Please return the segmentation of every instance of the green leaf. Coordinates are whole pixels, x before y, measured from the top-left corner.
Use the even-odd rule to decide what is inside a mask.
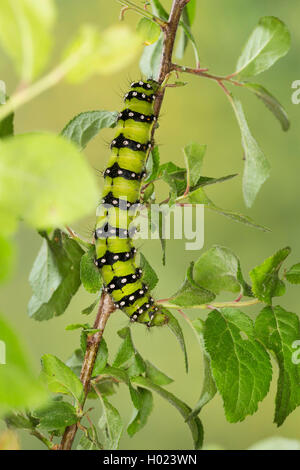
[[[127,431],[130,437],[131,437],[144,427],[147,424],[148,418],[152,411],[153,407],[153,398],[152,394],[149,390],[141,388],[137,388],[139,393],[141,402],[139,409],[135,409],[133,416],[127,428]]]
[[[77,145],[81,150],[85,148],[90,141],[104,128],[111,128],[115,127],[118,115],[118,112],[113,112],[100,110],[98,111],[90,111],[81,113],[73,118],[65,127],[62,131],[61,135],[69,139]]]
[[[51,431],[63,429],[77,422],[78,418],[77,417],[75,408],[70,404],[66,402],[60,401],[53,401],[44,407],[34,411],[33,414],[39,421],[38,427]]]
[[[203,320],[199,319],[192,320],[192,325],[196,333],[198,340],[203,351],[204,378],[200,397],[196,405],[191,414],[191,416],[197,416],[205,405],[211,401],[217,393],[217,389],[215,383],[212,373],[210,357],[206,351],[204,345],[203,330],[205,324]]]
[[[117,333],[119,334],[119,335],[123,340],[118,350],[117,354],[113,363],[113,367],[115,368],[119,368],[121,366],[125,364],[132,358],[135,353],[134,345],[133,344],[130,329],[127,327]]]
[[[202,447],[203,439],[203,430],[201,422],[198,418],[189,418],[191,410],[187,405],[172,394],[161,387],[153,383],[149,379],[142,377],[136,377],[132,379],[132,382],[139,386],[158,393],[161,397],[165,399],[177,409],[183,417],[187,423],[191,431],[194,443],[195,449],[199,449]]]
[[[260,300],[268,304],[272,304],[272,298],[278,296],[284,295],[285,291],[285,286],[283,281],[279,279],[279,271],[283,262],[291,252],[291,248],[287,247],[278,251],[272,256],[268,258],[260,265],[254,268],[250,272],[250,276],[253,284],[252,289],[255,296]]]
[[[98,303],[99,301],[99,295],[98,295],[93,303],[88,306],[89,307],[84,308],[81,312],[81,314],[85,315],[89,315],[91,314]]]
[[[13,270],[14,265],[15,261],[15,250],[13,245],[11,241],[7,239],[0,234],[0,282],[6,281],[10,276]]]
[[[299,386],[300,380],[300,368],[299,361],[294,361],[293,356],[294,352],[293,347],[294,342],[299,341],[300,333],[300,329],[299,320],[296,314],[288,312],[279,306],[274,307],[266,307],[261,311],[256,320],[255,328],[258,339],[270,350],[275,354],[279,369],[279,375],[277,384],[276,407],[274,421],[280,426],[284,422],[286,418],[296,407],[300,405],[300,390]]]
[[[64,313],[72,298],[77,291],[80,285],[80,260],[84,252],[78,244],[74,240],[70,239],[63,233],[56,229],[51,240],[47,239],[47,250],[51,250],[51,260],[56,263],[57,269],[61,276],[61,281],[54,292],[53,287],[56,283],[58,277],[51,276],[51,281],[55,280],[55,284],[49,282],[45,285],[40,282],[40,278],[49,281],[49,277],[47,259],[39,254],[32,271],[30,277],[33,294],[29,302],[28,311],[29,316],[37,320],[48,320],[54,316],[58,316]],[[50,298],[47,297],[53,292]]]
[[[215,294],[209,290],[205,289],[196,283],[193,278],[193,271],[194,263],[191,263],[185,280],[179,291],[170,297],[169,302],[175,305],[183,307],[187,307],[197,305],[205,304],[210,302],[214,300]]]
[[[282,57],[286,55],[290,47],[291,39],[290,34],[286,25],[282,21],[275,17],[269,16],[261,18],[257,26],[252,33],[239,58],[236,68],[236,73],[243,78],[257,75],[268,69]]]
[[[29,276],[29,281],[31,286],[37,297],[45,302],[48,302],[62,281],[62,276],[60,272],[56,253],[52,248],[52,244],[50,240],[44,238],[39,252],[35,260]]]
[[[26,352],[17,335],[13,330],[4,317],[0,314],[0,416],[6,415],[14,410],[21,410],[42,405],[48,398],[47,394],[43,385],[37,378],[34,373]]]
[[[11,136],[14,134],[14,113],[10,113],[7,117],[0,121],[0,139]],[[0,105],[2,105],[6,103],[7,99],[6,90],[6,86],[4,81],[0,80]]]
[[[191,187],[195,186],[198,182],[201,175],[201,172],[203,161],[207,146],[205,145],[201,145],[197,143],[191,143],[187,145],[183,149],[187,165],[186,164],[189,177],[190,185]]]
[[[145,257],[141,252],[140,254],[140,266],[143,272],[143,281],[148,285],[150,290],[152,291],[155,287],[157,285],[158,281],[159,280],[157,275]]]
[[[117,409],[112,406],[105,397],[101,397],[101,401],[103,406],[103,414],[99,422],[99,427],[103,430],[104,436],[105,441],[104,448],[108,450],[114,450],[118,449],[119,441],[122,433],[123,427],[122,420],[119,413]]]
[[[94,261],[96,260],[95,248],[93,245],[88,251],[88,252],[83,255],[81,259],[80,266],[80,278],[83,285],[86,290],[90,293],[98,293],[102,286],[102,278],[99,270],[96,266]]]
[[[300,263],[294,265],[285,273],[285,277],[288,281],[289,282],[293,284],[300,284]]]
[[[188,4],[187,4],[185,8],[186,8],[189,19],[190,24],[191,26],[194,22],[196,16],[197,4],[197,0],[190,0]]]
[[[148,46],[154,43],[158,40],[160,36],[161,30],[158,24],[149,19],[144,17],[145,18],[141,18],[137,26],[137,32],[141,38],[145,46]]]
[[[98,351],[95,362],[92,374],[92,377],[94,377],[101,374],[104,369],[106,366],[108,358],[108,348],[106,342],[103,337],[102,337]]]
[[[160,38],[153,44],[144,48],[139,64],[140,69],[142,74],[149,78],[157,79],[158,77],[159,69],[160,65],[163,46],[163,35],[161,34]]]
[[[50,133],[40,134],[36,133],[21,135],[6,139],[0,143],[0,206],[5,208],[17,216],[21,216],[27,222],[37,228],[47,228],[68,224],[90,213],[96,205],[98,192],[92,172],[79,151],[74,145],[62,137]]]
[[[148,159],[146,163],[146,172],[148,176],[147,177],[145,181],[145,183],[147,183],[156,179],[157,177],[160,164],[160,156],[158,146],[155,146],[152,150]]]
[[[154,366],[151,362],[147,361],[146,362],[146,377],[152,382],[157,385],[164,386],[162,385],[167,385],[173,382],[173,380],[164,373]]]
[[[84,359],[84,355],[82,349],[76,349],[70,358],[66,361],[66,365],[78,376],[79,376],[81,371],[83,359]]]
[[[256,197],[256,196],[262,185],[270,175],[270,165],[268,161],[252,135],[250,130],[240,101],[236,98],[232,97],[231,102],[241,131],[242,139],[242,144],[245,154],[245,166],[243,178],[243,189],[244,199],[247,206],[251,207]]]
[[[260,99],[261,99],[266,106],[273,114],[277,118],[280,123],[284,132],[290,129],[290,122],[287,113],[283,107],[275,97],[265,88],[262,85],[253,83],[245,83],[242,85],[252,92]]]
[[[166,19],[167,21],[169,16],[168,13],[162,5],[160,1],[161,0],[151,0],[152,7],[153,13],[160,17],[162,19],[166,21]]]
[[[241,288],[240,282],[237,279],[239,267],[239,261],[235,254],[230,249],[216,245],[200,256],[194,265],[193,276],[196,283],[202,287],[218,294],[222,291],[236,292],[240,292]]]
[[[258,404],[265,397],[268,392],[272,376],[272,369],[269,357],[261,343],[256,340],[252,320],[239,310],[226,308],[219,311],[215,310],[209,314],[204,327],[204,335],[205,347],[210,357],[213,375],[217,388],[223,399],[226,417],[229,422],[236,422],[244,420],[246,416],[257,412]]]
[[[109,28],[100,33],[92,24],[83,24],[80,28],[78,33],[66,50],[64,54],[64,59],[67,60],[73,57],[78,57],[77,62],[67,76],[67,80],[73,83],[77,83],[90,78],[93,74],[108,75],[114,73],[127,66],[133,60],[140,48],[140,37],[125,25],[116,25]]]
[[[168,316],[169,320],[169,321],[167,325],[170,329],[177,339],[183,352],[184,356],[185,366],[186,372],[188,372],[188,359],[186,347],[184,338],[182,330],[180,325],[177,319],[176,318],[171,312],[164,308],[161,308],[162,312],[166,314]]]
[[[55,17],[55,6],[53,0],[44,0],[41,2],[38,0],[2,0],[0,7],[0,42],[5,52],[12,60],[20,78],[26,83],[30,82],[43,71],[48,61],[53,41],[52,29]]]
[[[46,354],[41,357],[42,367],[42,374],[48,386],[49,390],[54,393],[58,393],[67,394],[72,396],[79,402],[81,401],[83,392],[83,388],[82,384],[78,378],[72,370],[59,359],[57,357],[50,354]]]

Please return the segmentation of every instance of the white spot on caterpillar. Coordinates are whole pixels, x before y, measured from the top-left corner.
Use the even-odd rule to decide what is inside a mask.
[[[122,170],[118,170],[118,175],[122,175],[123,173],[123,171]]]
[[[134,115],[133,111],[132,113],[131,111],[129,114],[129,117],[133,117]]]
[[[142,115],[139,117],[143,120],[146,118],[144,117],[146,116]]]
[[[146,308],[149,308],[150,306],[150,304],[146,304]]]
[[[123,143],[123,145],[127,146],[129,142],[126,140],[124,140]]]
[[[133,279],[136,279],[136,275],[134,273],[132,276]]]
[[[137,319],[137,315],[133,315],[132,319],[133,318],[135,321]]]
[[[106,259],[104,258],[102,258],[101,260],[101,264],[102,262],[103,264],[106,263]]]
[[[119,255],[115,255],[113,258],[114,260],[118,260],[119,259]]]
[[[130,253],[126,253],[126,258],[129,258],[130,257]]]
[[[144,292],[145,291],[141,290],[139,292],[140,295],[144,294]]]
[[[140,80],[139,85],[143,86],[144,84],[142,80],[141,82]]]
[[[123,284],[127,282],[127,280],[128,279],[124,278],[121,280],[121,284],[122,282]]]
[[[108,175],[110,173],[110,169],[107,169],[106,172]]]
[[[117,205],[118,203],[118,201],[116,200],[114,200],[112,201],[113,205]]]
[[[143,309],[141,309],[143,308],[139,309],[139,313],[142,314],[143,313]]]
[[[135,295],[131,295],[129,298],[130,302],[132,299],[133,301],[135,297],[133,296]]]
[[[135,173],[131,173],[131,175],[133,178],[137,175]]]
[[[137,148],[141,148],[141,144],[137,144]]]
[[[146,96],[143,92],[142,97],[142,98],[146,98]]]
[[[151,89],[151,85],[149,84],[147,84],[147,88],[150,89]]]
[[[124,306],[125,305],[125,301],[121,301],[120,304],[120,306]]]
[[[137,92],[133,92],[132,94],[133,96],[137,96]]]
[[[115,284],[111,284],[110,287],[112,289],[116,288],[115,287]]]

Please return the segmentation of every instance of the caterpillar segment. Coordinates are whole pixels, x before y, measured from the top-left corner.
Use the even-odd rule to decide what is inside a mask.
[[[168,318],[155,303],[147,285],[143,280],[143,272],[136,264],[136,257],[137,251],[133,244],[132,238],[134,234],[133,222],[135,215],[133,209],[139,206],[141,183],[146,174],[145,169],[146,159],[151,147],[150,141],[152,128],[156,120],[154,113],[154,107],[155,93],[159,86],[156,82],[150,80],[131,83],[130,91],[124,96],[125,108],[119,113],[115,136],[111,143],[111,153],[107,168],[104,172],[104,186],[100,208],[100,214],[97,218],[95,233],[96,258],[95,263],[99,268],[104,282],[105,291],[111,295],[116,306],[129,316],[131,321],[145,324],[149,327],[162,325],[168,322]]]

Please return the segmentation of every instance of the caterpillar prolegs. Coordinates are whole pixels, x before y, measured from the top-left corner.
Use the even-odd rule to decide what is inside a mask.
[[[140,195],[141,183],[146,174],[145,169],[146,158],[151,146],[151,131],[156,119],[153,110],[154,106],[155,94],[159,86],[154,80],[133,82],[131,88],[124,98],[125,108],[119,113],[115,136],[111,144],[111,154],[107,168],[104,173],[105,179],[101,207],[101,215],[97,217],[95,234],[96,256],[95,262],[101,271],[106,292],[111,295],[116,307],[121,309],[134,322],[145,323],[148,327],[166,324],[169,318],[155,304],[148,287],[143,281],[143,271],[135,264],[136,251],[131,238],[130,225],[134,217],[131,213],[131,207],[140,202]]]

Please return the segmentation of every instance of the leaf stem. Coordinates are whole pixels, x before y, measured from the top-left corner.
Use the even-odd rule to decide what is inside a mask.
[[[184,308],[195,309],[203,309],[228,308],[240,308],[252,306],[260,303],[262,302],[258,299],[251,299],[253,300],[242,301],[236,302],[238,301],[228,302],[217,302],[209,304],[205,304],[188,306],[184,306]],[[183,307],[179,306],[166,301],[169,299],[161,299],[163,300],[158,300],[157,303],[158,303],[164,307],[169,308],[173,308],[179,310]]]
[[[187,73],[199,76],[213,80],[217,81],[220,84],[224,81],[230,82],[232,84],[243,87],[245,85],[244,84],[238,81],[231,79],[235,76],[234,74],[226,76],[219,76],[211,74],[206,71],[209,69],[193,68],[183,66],[176,64],[172,64],[172,65],[171,69],[178,72]]]
[[[131,9],[135,11],[144,17],[148,18],[159,25],[163,31],[167,26],[167,23],[163,20],[157,16],[132,2],[128,0],[118,0],[118,2],[126,6],[127,10]]]

